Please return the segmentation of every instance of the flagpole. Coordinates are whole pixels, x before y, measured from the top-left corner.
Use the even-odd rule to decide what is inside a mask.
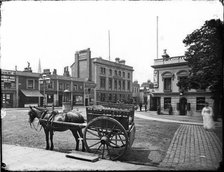
[[[157,60],[158,58],[158,15],[157,17],[157,27],[156,32],[157,30],[156,36],[157,41],[156,39],[157,42]]]
[[[110,60],[110,30],[108,30],[108,35],[109,47],[109,62]]]

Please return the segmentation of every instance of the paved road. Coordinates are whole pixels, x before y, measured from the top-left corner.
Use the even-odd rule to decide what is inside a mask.
[[[180,127],[176,131],[169,147],[166,155],[164,159],[158,167],[147,166],[141,165],[136,165],[127,163],[123,163],[118,161],[115,162],[106,160],[101,160],[94,163],[74,159],[70,159],[65,157],[65,153],[61,153],[52,151],[48,151],[41,149],[29,148],[17,146],[7,145],[3,145],[3,160],[7,165],[7,169],[12,170],[159,170],[163,169],[188,170],[216,170],[219,166],[219,162],[222,161],[222,144],[221,142],[214,132],[204,130],[202,126],[202,122],[200,120],[196,121],[183,121],[171,119],[165,119],[164,120],[165,116],[161,116],[161,117],[150,115],[150,112],[136,112],[135,115],[136,117],[141,118],[148,120],[156,120],[166,122],[176,122],[181,123]],[[223,125],[219,121],[218,126]],[[51,161],[47,160],[51,159]]]

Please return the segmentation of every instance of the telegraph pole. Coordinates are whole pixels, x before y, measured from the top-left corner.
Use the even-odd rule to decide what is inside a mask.
[[[109,47],[109,62],[110,60],[110,30],[108,30],[108,35]]]

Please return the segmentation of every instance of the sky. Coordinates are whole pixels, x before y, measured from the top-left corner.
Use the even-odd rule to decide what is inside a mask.
[[[1,8],[1,28],[0,32],[1,36],[1,69],[15,70],[15,65],[21,71],[28,66],[27,62],[30,62],[30,66],[34,72],[38,72],[38,64],[40,59],[42,69],[50,69],[51,73],[56,68],[59,75],[63,74],[64,67],[71,66],[74,62],[75,52],[85,49],[90,48],[92,58],[101,57],[109,61],[109,40],[108,31],[110,31],[110,60],[115,61],[116,56],[126,61],[126,65],[133,66],[133,81],[137,80],[141,84],[149,79],[153,82],[153,68],[151,67],[157,57],[157,15],[158,17],[158,58],[160,58],[165,48],[171,57],[184,55],[186,48],[183,42],[184,38],[195,30],[201,28],[206,20],[215,19],[219,18],[223,21],[223,7],[219,1],[180,1],[170,1],[69,1],[15,1],[3,2]]]

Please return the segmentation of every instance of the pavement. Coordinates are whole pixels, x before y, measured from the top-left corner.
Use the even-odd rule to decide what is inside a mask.
[[[75,159],[67,158],[65,153],[58,152],[41,149],[32,148],[3,144],[2,147],[2,162],[6,164],[4,168],[10,171],[41,171],[45,170],[49,171],[60,171],[64,170],[69,171],[88,170],[93,171],[130,170],[148,170],[146,171],[155,170],[216,170],[220,168],[220,163],[222,160],[222,143],[214,132],[205,130],[202,125],[202,121],[200,117],[193,118],[189,117],[184,117],[164,115],[158,115],[154,112],[143,112],[135,111],[135,117],[150,120],[155,120],[165,122],[176,122],[181,124],[175,133],[167,152],[166,156],[158,166],[139,165],[121,162],[119,161],[112,161],[101,159],[99,161],[93,162],[86,161]],[[222,127],[222,121],[215,124],[218,127]]]

